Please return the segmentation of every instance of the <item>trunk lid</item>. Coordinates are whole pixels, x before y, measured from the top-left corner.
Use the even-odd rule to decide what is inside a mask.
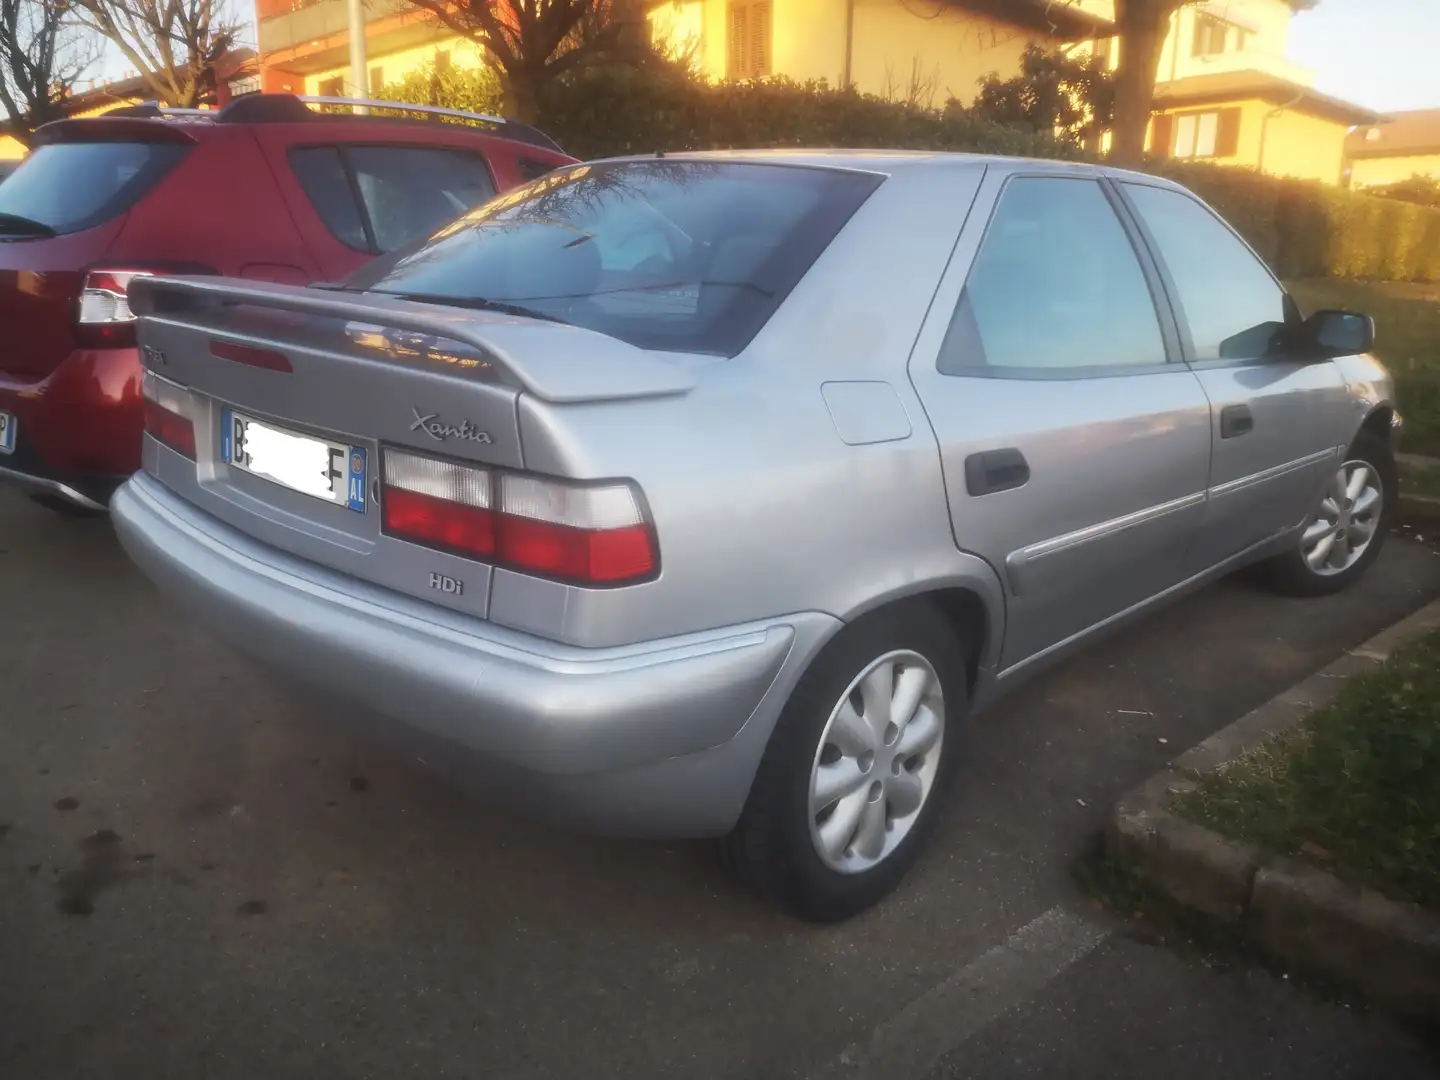
[[[525,471],[517,404],[522,393],[564,405],[683,394],[695,383],[686,366],[592,331],[506,315],[432,306],[370,295],[204,278],[148,278],[133,282],[130,292],[146,371],[185,389],[195,432],[195,462],[146,442],[145,467],[178,493],[227,523],[278,548],[381,585],[424,597],[440,577],[464,583],[463,592],[445,597],[451,605],[483,617],[487,612],[489,568],[475,559],[416,547],[382,533],[378,501],[383,449],[410,450],[434,458],[512,471]],[[330,445],[351,473],[332,500],[294,489],[230,464],[235,417]]]

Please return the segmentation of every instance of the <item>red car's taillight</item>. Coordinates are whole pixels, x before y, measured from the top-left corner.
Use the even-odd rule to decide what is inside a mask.
[[[579,484],[455,463],[388,449],[384,452],[382,519],[386,534],[471,557],[478,557],[515,570],[582,584],[609,585],[629,583],[653,577],[658,565],[654,536],[636,489],[628,483]]]
[[[196,460],[196,442],[193,422],[188,414],[188,395],[181,389],[147,371],[142,381],[144,425],[146,432],[163,444],[192,460]]]
[[[137,277],[151,276],[147,271],[112,269],[107,270],[93,270],[86,274],[79,297],[76,320],[78,337],[83,345],[100,348],[132,347],[135,343],[135,329],[136,317],[128,303],[128,286]]]

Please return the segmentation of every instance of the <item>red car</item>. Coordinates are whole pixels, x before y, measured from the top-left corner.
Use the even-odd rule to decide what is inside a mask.
[[[89,119],[62,120],[40,128],[32,154],[0,187],[0,434],[0,481],[20,484],[53,509],[75,512],[103,512],[114,489],[140,466],[142,419],[141,373],[126,290],[134,276],[155,273],[207,274],[297,284],[340,279],[374,257],[425,236],[491,196],[574,161],[534,128],[499,120],[480,127],[376,115],[314,112],[302,99],[287,94],[251,94],[211,114],[135,105]]]

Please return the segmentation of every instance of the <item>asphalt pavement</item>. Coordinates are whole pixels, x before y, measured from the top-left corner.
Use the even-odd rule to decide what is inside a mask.
[[[1322,601],[1281,600],[1240,579],[1224,581],[1094,646],[1031,683],[972,727],[958,785],[930,851],[894,897],[848,925],[812,928],[767,909],[722,876],[705,845],[621,842],[572,836],[508,816],[352,733],[354,711],[281,684],[171,609],[125,560],[105,520],[67,521],[0,489],[0,1077],[28,1080],[442,1078],[883,1076],[890,1080],[972,1077],[1434,1077],[1440,1066],[1432,1048],[1393,1021],[1248,968],[1220,972],[1136,938],[1079,894],[1069,874],[1117,796],[1178,753],[1440,593],[1440,552],[1397,535],[1360,588]]]

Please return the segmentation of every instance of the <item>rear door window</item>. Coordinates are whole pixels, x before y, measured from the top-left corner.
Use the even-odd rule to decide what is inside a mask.
[[[72,233],[97,226],[128,210],[174,168],[190,147],[184,142],[56,142],[37,147],[0,187],[0,234],[15,231],[5,225],[5,219],[35,223],[56,234]]]
[[[291,165],[307,196],[329,231],[348,247],[372,253],[390,252],[434,233],[446,223],[495,195],[495,186],[486,162],[479,154],[467,151],[429,147],[345,145],[298,148],[290,153]]]

